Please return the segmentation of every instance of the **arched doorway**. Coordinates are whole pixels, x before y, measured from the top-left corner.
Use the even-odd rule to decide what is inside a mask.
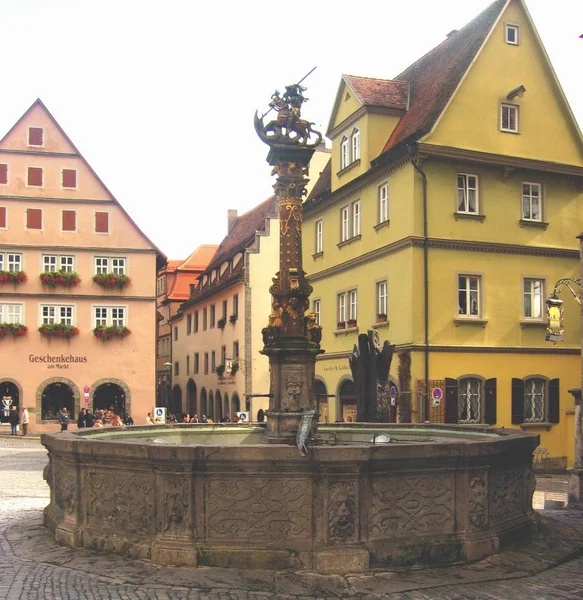
[[[217,390],[215,396],[215,413],[216,417],[215,422],[221,422],[223,418],[223,412],[222,407],[221,394],[219,390]]]
[[[187,410],[191,416],[197,412],[197,400],[196,396],[197,390],[195,382],[190,378],[187,384]]]
[[[340,420],[345,422],[349,421],[356,422],[356,417],[357,401],[355,385],[353,381],[346,379],[342,383],[339,389]]]
[[[215,413],[214,408],[214,394],[212,390],[210,390],[208,394],[208,408],[207,417],[215,421],[215,416],[214,418]]]
[[[241,412],[240,401],[238,394],[235,391],[232,396],[232,412],[231,416],[232,418],[237,414],[235,413]]]
[[[177,383],[172,390],[171,402],[170,411],[171,414],[178,415],[182,413],[182,391],[180,386]]]
[[[398,405],[399,393],[398,387],[396,382],[391,376],[388,383],[389,385],[389,423],[397,423],[397,409]]]
[[[207,399],[207,393],[205,388],[204,387],[201,389],[200,402],[200,411],[199,420],[203,415],[208,416]]]
[[[326,386],[322,380],[316,379],[314,383],[314,390],[316,405],[319,415],[319,422],[323,423],[327,423],[329,419],[328,406],[328,398]]]
[[[234,415],[231,414],[229,408],[229,402],[228,393],[226,392],[224,393],[223,408],[223,412],[225,417],[227,417],[228,416],[230,421],[232,421]]]
[[[18,386],[12,381],[5,380],[0,383],[0,396],[1,400],[0,411],[0,422],[7,422],[11,406],[15,406],[18,411],[20,408],[20,392]]]
[[[56,420],[56,416],[61,408],[66,407],[71,419],[75,419],[74,408],[74,394],[72,388],[67,384],[63,382],[56,382],[48,384],[42,393],[41,404],[41,414],[42,420]]]
[[[107,382],[100,385],[96,388],[93,394],[93,407],[94,411],[99,410],[108,411],[112,406],[114,413],[123,417],[126,411],[126,396],[122,387],[115,383],[111,382]]]

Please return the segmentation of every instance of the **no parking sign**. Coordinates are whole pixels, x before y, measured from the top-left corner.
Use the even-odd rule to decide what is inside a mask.
[[[395,386],[392,385],[390,388],[390,400],[391,406],[395,406],[396,404],[397,391]]]
[[[432,400],[432,404],[434,407],[438,407],[441,405],[441,401],[443,397],[443,391],[441,388],[437,387],[432,389],[431,394]]]

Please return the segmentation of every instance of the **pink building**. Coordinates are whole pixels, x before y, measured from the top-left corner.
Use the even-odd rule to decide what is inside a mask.
[[[32,429],[52,429],[56,411],[66,405],[75,418],[82,407],[93,409],[114,407],[118,413],[130,412],[139,424],[155,404],[156,292],[156,273],[166,258],[140,230],[88,164],[39,99],[0,141],[0,402],[0,419],[5,420],[4,407],[11,403],[29,408]]]

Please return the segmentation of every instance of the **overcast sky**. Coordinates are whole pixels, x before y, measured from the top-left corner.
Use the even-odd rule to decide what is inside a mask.
[[[253,0],[197,1],[181,0],[0,0],[0,38],[3,50],[0,104],[0,138],[39,96],[93,168],[150,239],[170,258],[185,258],[199,243],[220,243],[226,233],[226,210],[235,207],[241,214],[264,200],[271,192],[270,168],[265,161],[268,148],[255,135],[252,121],[255,110],[264,111],[274,90],[296,81],[316,65],[316,71],[306,80],[308,101],[302,113],[325,131],[342,73],[390,79],[488,6],[490,0],[413,0],[409,2],[361,0],[357,3],[341,0],[317,0],[282,3]],[[527,4],[579,124],[583,122],[583,0],[527,0]]]

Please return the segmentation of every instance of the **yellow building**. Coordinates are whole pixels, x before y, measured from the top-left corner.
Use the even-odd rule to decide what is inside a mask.
[[[398,345],[390,377],[401,418],[442,422],[485,423],[526,428],[541,435],[541,442],[559,466],[573,463],[573,398],[567,390],[579,387],[580,334],[577,308],[566,310],[566,341],[555,346],[545,341],[545,302],[558,278],[578,275],[578,235],[582,229],[583,144],[581,134],[523,0],[499,0],[391,81],[344,75],[338,91],[327,134],[332,141],[332,158],[306,201],[304,216],[304,267],[314,288],[313,307],[323,327],[323,354],[316,363],[320,409],[327,408],[330,422],[354,415],[354,390],[347,359],[360,333],[376,327],[380,337]]]

